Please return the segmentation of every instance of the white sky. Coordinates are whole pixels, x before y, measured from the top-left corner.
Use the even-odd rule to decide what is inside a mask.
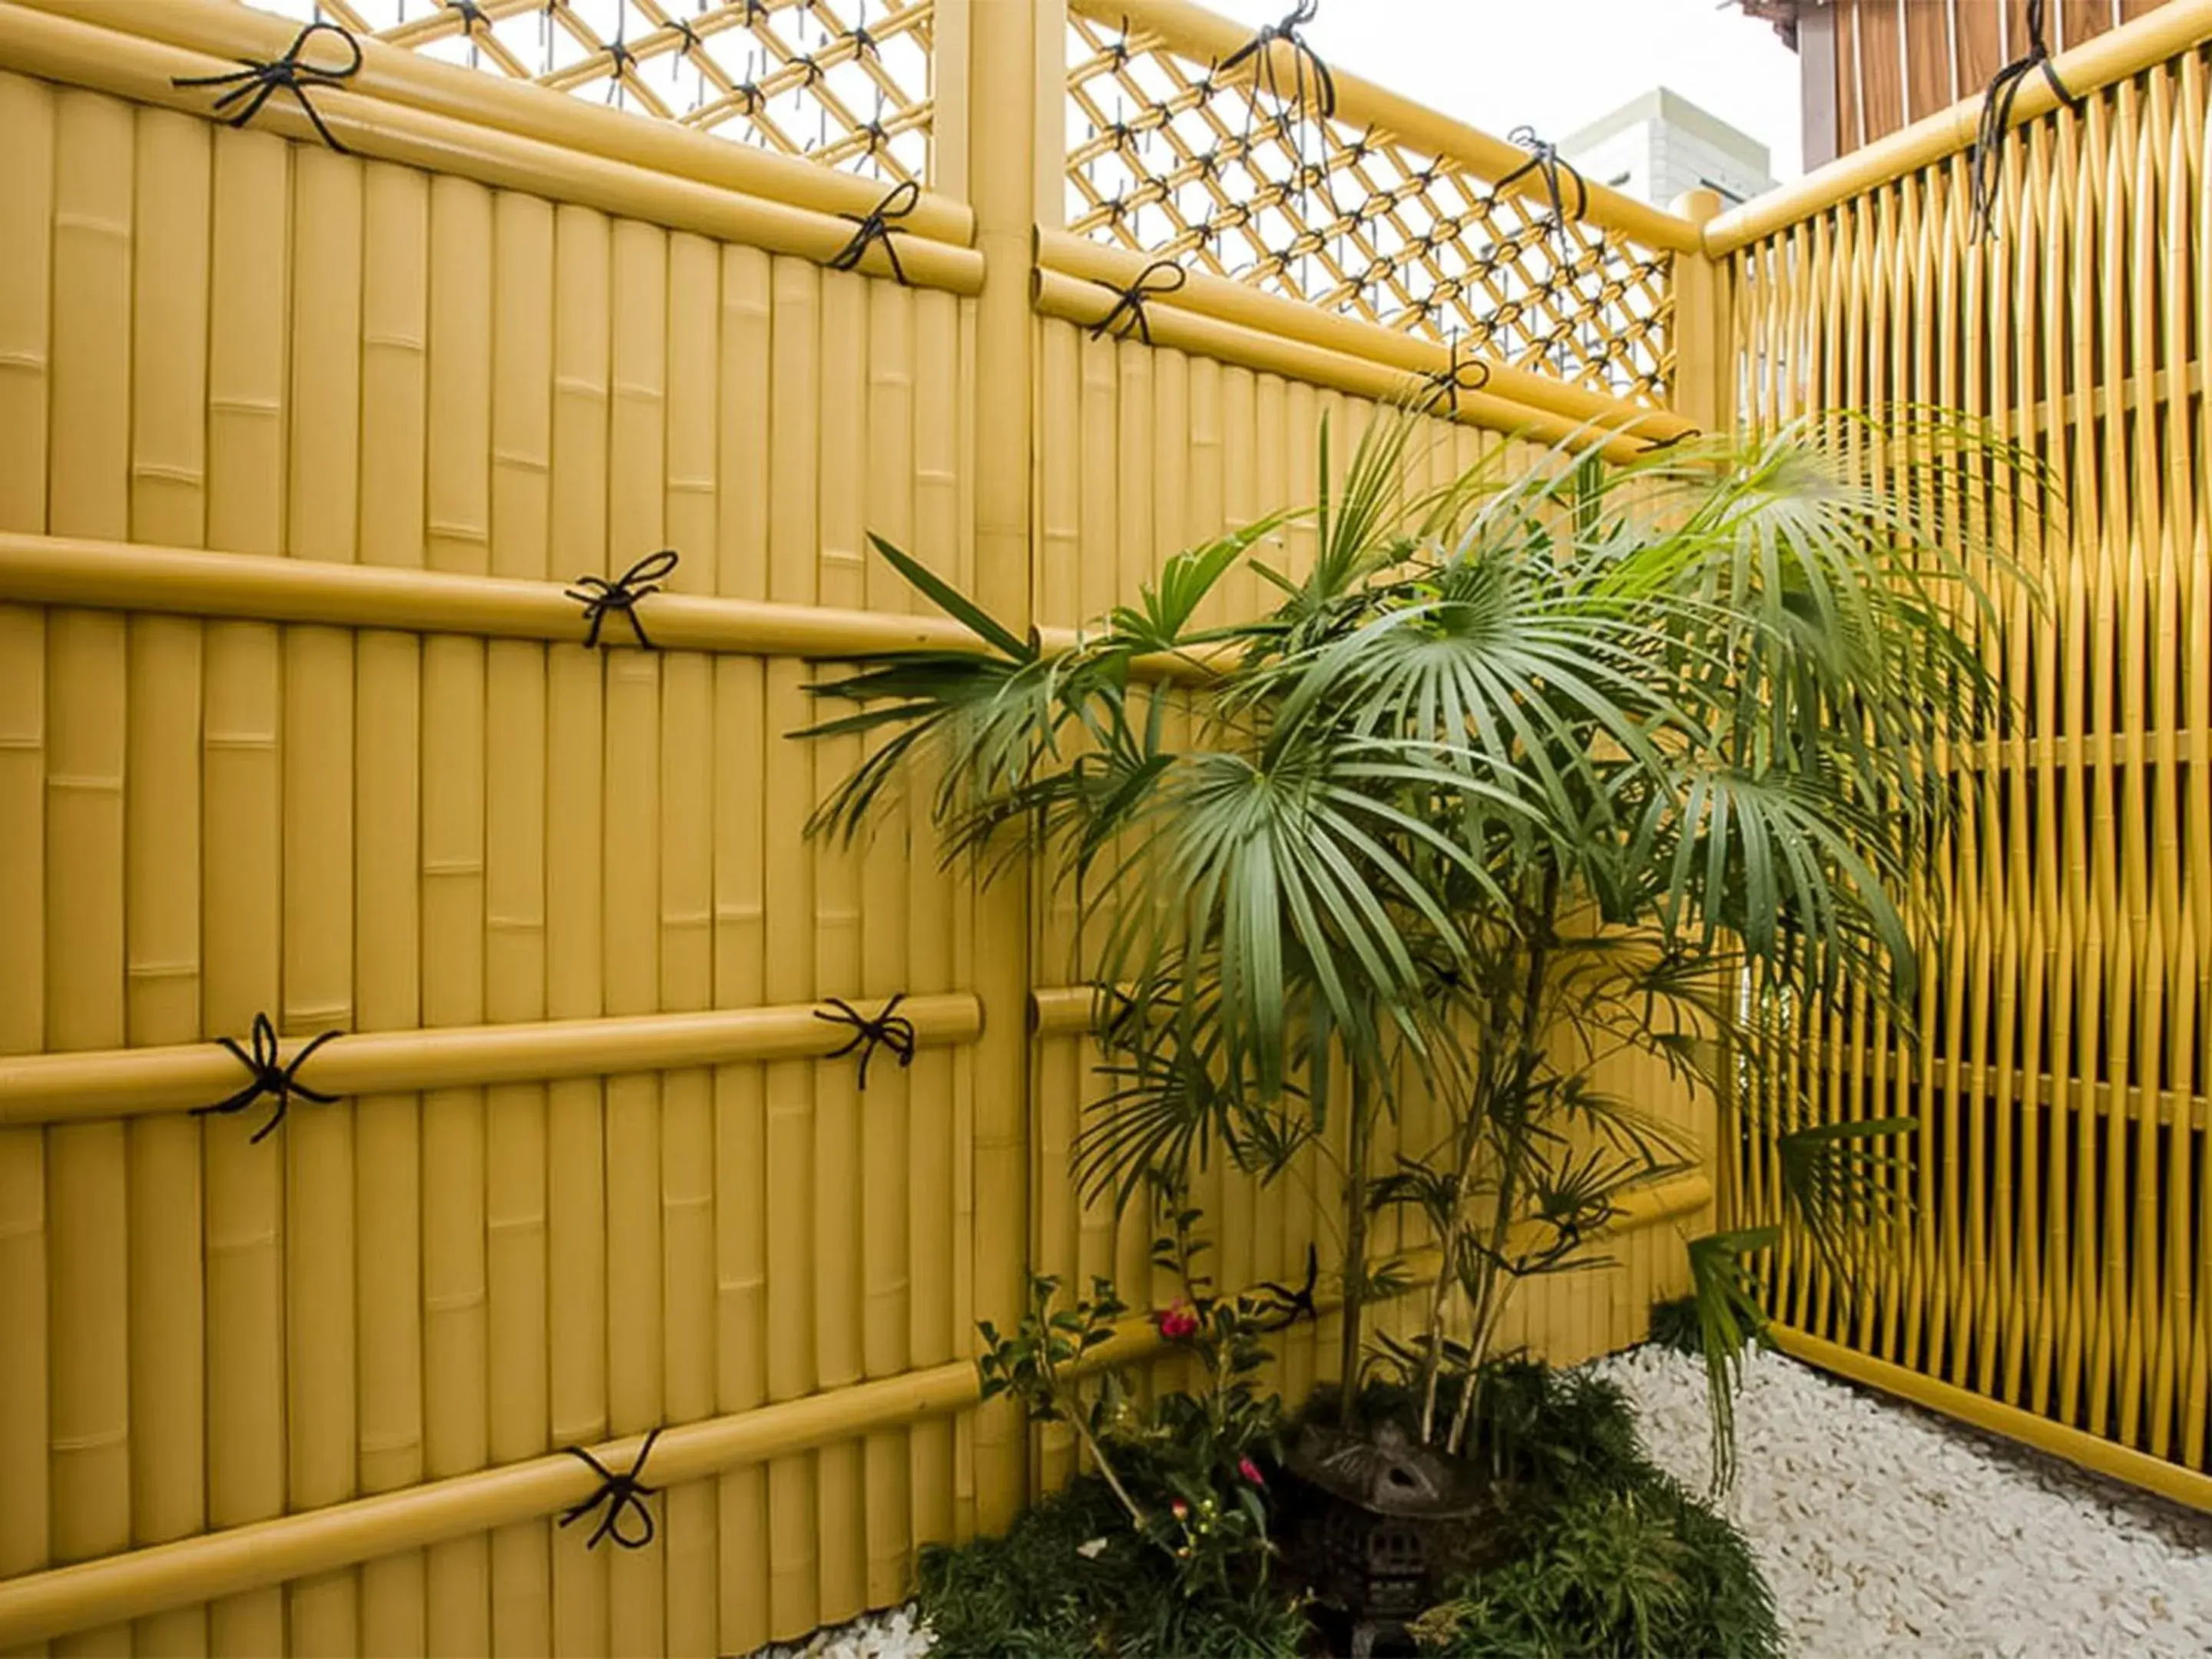
[[[1783,181],[1801,173],[1798,61],[1766,24],[1711,0],[1320,0],[1317,18],[1301,32],[1324,59],[1501,137],[1524,123],[1554,140],[1662,84],[1770,147],[1771,173]],[[1290,10],[1290,0],[1203,0],[1207,8],[1259,27]]]

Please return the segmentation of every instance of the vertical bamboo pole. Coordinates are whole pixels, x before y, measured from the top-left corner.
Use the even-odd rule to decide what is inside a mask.
[[[1052,7],[990,6],[974,9],[970,42],[968,193],[988,270],[975,314],[975,593],[988,611],[1020,632],[1031,619],[1030,421],[1036,331],[1029,304],[1030,243],[1039,201],[1056,199],[1061,185],[1060,75],[1044,70],[1059,61],[1062,37],[1053,26]],[[985,1012],[985,1034],[975,1053],[975,1189],[991,1200],[976,1213],[975,1316],[1011,1328],[1024,1299],[1030,1160],[1027,1139],[1026,994],[1030,985],[1028,896],[1011,880],[976,896],[975,989]],[[977,1524],[1000,1531],[1020,1504],[1026,1483],[1018,1410],[1003,1399],[979,1412],[975,1429]],[[1042,177],[1053,180],[1049,197],[1038,185]]]
[[[915,1084],[911,1069],[879,1067],[861,1104],[862,1265],[866,1297],[862,1364],[870,1379],[900,1375],[910,1365],[910,1129]],[[915,446],[915,335],[916,308],[913,294],[900,284],[868,283],[867,421],[863,526],[905,549],[914,546]],[[927,823],[916,825],[902,811],[865,848],[862,868],[862,960],[860,988],[872,1006],[909,988],[910,924],[916,912],[935,920],[922,890],[934,884],[926,851],[919,870],[910,856],[910,838],[918,833],[927,849]],[[878,1607],[896,1602],[908,1589],[914,1506],[908,1435],[893,1431],[869,1436],[864,1449],[866,1505],[866,1605]],[[909,607],[908,586],[883,560],[866,556],[866,599],[869,609],[902,613]]]
[[[0,73],[0,145],[13,161],[0,170],[0,239],[15,255],[0,261],[0,528],[41,534],[46,528],[55,93],[44,82]],[[48,1249],[44,1131],[29,1127],[0,1130],[0,1327],[11,1334],[0,1352],[0,1463],[15,1500],[0,1507],[0,1577],[44,1567],[51,1560],[48,1449]],[[0,933],[0,1055],[42,1049],[45,1020],[46,611],[0,605],[0,903],[18,923]]]
[[[410,1030],[422,1018],[422,641],[413,635],[366,629],[356,636],[356,908],[357,1024],[362,1030]],[[428,188],[425,175],[397,167],[370,163],[365,180],[360,552],[363,563],[419,568],[423,559]],[[361,1487],[370,1492],[409,1487],[424,1478],[423,1325],[421,1105],[416,1095],[365,1097],[356,1105]],[[416,1651],[427,1642],[424,1554],[414,1549],[362,1565],[362,1646],[371,1651]]]
[[[2194,1162],[2176,1157],[2176,1180],[2190,1188],[2197,1224],[2190,1249],[2196,1288],[2186,1373],[2180,1385],[2181,1455],[2190,1468],[2206,1468],[2208,1430],[2212,1430],[2212,1124],[2197,1138]],[[2189,752],[2193,761],[2212,755],[2212,568],[2204,518],[2212,478],[2212,418],[2197,410],[2193,442],[2176,456],[2176,465],[2189,467],[2197,503],[2191,518],[2185,692]],[[2189,767],[2186,813],[2193,931],[2200,957],[2191,987],[2193,1027],[2202,1045],[2212,1040],[2212,894],[2204,878],[2212,868],[2212,769],[2200,763]],[[2203,76],[2192,66],[2186,77],[2195,231],[2191,246],[2197,276],[2191,298],[2197,339],[2204,339],[2212,318],[2212,121],[2207,118]],[[2193,1071],[2177,1066],[2177,1077],[2189,1077]],[[2192,1206],[2176,1205],[2184,1216]]]
[[[431,568],[477,575],[489,573],[492,339],[493,196],[474,182],[442,176],[433,179],[429,198],[426,561]],[[481,640],[434,635],[422,645],[422,1018],[427,1026],[481,1024],[484,1019],[485,927],[486,651]],[[422,1098],[424,1473],[431,1480],[482,1468],[489,1458],[485,1095],[481,1088],[434,1091]],[[426,1552],[428,1637],[432,1651],[485,1653],[491,1648],[489,1540],[482,1534],[438,1542]]]
[[[670,1011],[700,1011],[714,1005],[714,665],[702,654],[673,653],[662,660],[660,1005]],[[674,1423],[698,1419],[715,1413],[716,1208],[713,1073],[695,1068],[664,1077],[661,1203],[664,1245],[665,1419]],[[671,240],[665,356],[666,409],[665,534],[685,556],[671,582],[675,591],[712,594],[716,586],[720,253],[715,245],[694,236]],[[697,1480],[669,1491],[665,1503],[666,1651],[709,1656],[718,1651],[716,1486]]]
[[[617,647],[605,652],[605,864],[600,883],[607,1012],[617,1015],[652,1012],[659,1006],[660,666],[655,652]],[[610,1433],[638,1433],[662,1421],[664,1372],[660,1216],[660,1084],[656,1075],[634,1074],[608,1079],[605,1095],[607,1374]],[[611,574],[664,544],[666,339],[666,234],[626,219],[616,222],[613,236],[607,569]],[[651,1654],[663,1647],[663,1557],[657,1552],[622,1552],[609,1561],[612,1651]]]
[[[770,387],[770,258],[758,251],[732,246],[721,252],[715,586],[722,595],[754,599],[767,597]],[[714,1006],[755,1006],[765,997],[763,804],[768,767],[764,667],[759,659],[720,657],[714,669]],[[717,1409],[726,1413],[761,1404],[768,1398],[766,1306],[767,1138],[763,1066],[718,1067],[714,1079]],[[720,1651],[750,1652],[769,1638],[769,1474],[757,1466],[720,1477],[718,1505]]]
[[[142,543],[193,547],[204,539],[207,331],[211,129],[195,118],[145,109],[137,118],[131,536]],[[135,1045],[199,1040],[201,624],[185,619],[145,617],[129,619],[129,719],[125,782],[127,951],[126,1041]],[[134,1544],[161,1543],[199,1531],[205,1524],[202,1199],[198,1127],[173,1115],[128,1124],[131,1194],[129,1279]],[[156,1652],[204,1650],[206,1638],[204,1610],[186,1607],[141,1622],[133,1645]]]
[[[977,1088],[984,1058],[970,1046],[954,1054],[952,1285],[952,1337],[956,1352],[967,1352],[974,1340],[977,1308],[978,1230],[976,1217]],[[977,307],[972,300],[957,306],[951,450],[954,455],[955,569],[961,587],[972,592],[977,570]],[[965,1413],[953,1420],[953,1537],[963,1543],[976,1534],[979,1525],[977,1414]],[[978,911],[963,884],[951,891],[951,979],[955,985],[973,985],[978,940]],[[948,0],[960,16],[967,0]]]
[[[51,524],[56,533],[118,538],[128,534],[134,121],[130,106],[91,94],[67,90],[58,98],[54,193]],[[47,1132],[50,1276],[52,1550],[63,1562],[125,1549],[131,1540],[127,1148],[121,1123],[57,1125]],[[126,643],[124,619],[112,614],[54,610],[47,621],[46,1045],[49,1050],[114,1047],[123,1040]],[[129,1630],[118,1628],[74,1635],[56,1647],[68,1653],[127,1652]]]
[[[295,626],[284,629],[280,769],[283,791],[283,1031],[301,1037],[354,1024],[353,840],[355,639],[340,628]],[[343,562],[356,561],[360,441],[363,165],[319,145],[293,149],[291,360],[287,550],[295,557]],[[289,1115],[281,1136],[288,1177],[286,1287],[289,1492],[294,1508],[318,1507],[356,1495],[358,1468],[356,1321],[355,1109],[348,1102]],[[297,1650],[335,1653],[359,1645],[358,1573],[349,1568],[289,1587],[289,1632]]]
[[[821,278],[816,596],[823,604],[852,609],[864,602],[866,556],[861,516],[866,429],[866,280],[853,272],[825,272]],[[848,1064],[826,1064],[814,1069],[814,1201],[817,1386],[828,1390],[860,1381],[864,1360],[863,1221],[850,1197],[861,1178],[860,1107],[854,1068]],[[817,1455],[821,1538],[819,1618],[839,1622],[860,1610],[865,1598],[866,1551],[861,1447],[846,1442],[823,1446]],[[860,868],[859,849],[822,838],[813,842],[813,995],[850,995],[861,975]],[[821,799],[862,757],[857,737],[808,744],[812,799]]]
[[[282,545],[286,395],[283,331],[270,323],[289,312],[286,216],[289,146],[266,134],[215,132],[210,325],[207,537],[210,546],[242,553],[275,553]],[[208,623],[204,639],[202,978],[204,1032],[244,1037],[256,1013],[276,1011],[281,951],[276,885],[269,876],[281,864],[277,629],[262,623]],[[258,1121],[224,1117],[200,1126],[205,1201],[208,1526],[222,1528],[278,1515],[285,1504],[281,1148],[248,1140]],[[285,1637],[283,1595],[273,1588],[227,1598],[210,1607],[210,1651],[279,1651]]]
[[[817,583],[821,279],[818,269],[799,260],[773,261],[768,547],[768,593],[774,601],[813,601]],[[817,1386],[815,1069],[802,1060],[766,1067],[766,1273],[768,1388],[771,1400],[798,1398]],[[811,784],[811,758],[781,736],[805,724],[805,665],[779,659],[765,665],[766,710],[764,886],[765,993],[769,1002],[805,1001],[813,995],[814,866],[802,830]],[[817,1457],[803,1453],[769,1463],[770,1631],[778,1638],[796,1636],[820,1623]]]
[[[495,1024],[540,1019],[546,1015],[546,893],[549,786],[547,757],[547,646],[530,640],[487,642],[485,724],[485,1018]],[[506,191],[495,198],[491,286],[494,298],[489,567],[493,574],[543,580],[550,570],[555,249],[553,208],[539,199]],[[549,1447],[548,1117],[546,1085],[518,1083],[491,1087],[486,1097],[488,1453],[495,1464],[543,1454]],[[500,1528],[490,1538],[491,1650],[503,1659],[552,1652],[550,1521],[535,1519]]]
[[[606,1234],[602,1084],[595,1079],[550,1083],[547,1147],[549,1398],[552,1443],[590,1445],[605,1437],[608,1424]],[[600,890],[603,866],[603,665],[582,647],[580,625],[576,643],[548,648],[546,697],[546,1013],[552,1018],[598,1017],[605,1011]],[[555,210],[555,236],[550,573],[556,579],[607,569],[610,234],[607,220],[589,210],[562,206]],[[589,1552],[572,1528],[553,1540],[553,1649],[562,1656],[609,1650],[606,1551]]]
[[[917,1369],[947,1363],[965,1350],[966,1331],[956,1310],[956,1281],[963,1256],[956,1170],[967,1161],[955,1103],[970,1072],[967,1052],[932,1049],[917,1055],[908,1090],[910,1175],[907,1255],[910,1271],[908,1364]],[[913,553],[925,566],[951,580],[960,578],[966,520],[961,483],[960,365],[963,360],[958,302],[947,294],[915,294],[913,348]],[[917,806],[908,828],[912,842],[908,981],[915,994],[957,988],[963,981],[957,958],[957,876],[937,866],[927,817]],[[955,1426],[950,1419],[933,1419],[910,1430],[913,1539],[918,1543],[948,1542],[954,1537],[956,1507]]]

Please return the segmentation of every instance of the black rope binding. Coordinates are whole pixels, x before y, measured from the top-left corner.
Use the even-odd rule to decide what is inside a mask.
[[[1153,259],[1127,287],[1113,290],[1117,296],[1115,305],[1089,331],[1093,339],[1112,335],[1115,338],[1125,338],[1133,331],[1148,348],[1152,343],[1146,306],[1149,300],[1180,290],[1187,284],[1188,272],[1174,260]],[[1152,280],[1156,275],[1173,278],[1156,284]]]
[[[1303,1285],[1295,1291],[1278,1282],[1264,1282],[1256,1288],[1266,1295],[1258,1310],[1257,1328],[1263,1332],[1278,1332],[1288,1329],[1302,1317],[1318,1323],[1318,1313],[1315,1298],[1318,1279],[1317,1248],[1310,1243]]]
[[[903,999],[903,994],[894,995],[874,1017],[864,1016],[839,997],[825,999],[835,1012],[813,1010],[813,1018],[826,1023],[852,1026],[855,1035],[826,1058],[839,1059],[859,1051],[858,1085],[865,1091],[869,1063],[878,1046],[890,1048],[897,1057],[901,1069],[910,1066],[917,1048],[917,1036],[912,1023],[895,1012]]]
[[[358,73],[363,63],[361,43],[348,29],[333,22],[314,21],[301,28],[282,57],[271,62],[242,58],[240,70],[214,76],[171,77],[176,88],[221,87],[229,88],[215,98],[212,112],[224,115],[234,128],[245,128],[278,90],[289,90],[325,143],[334,151],[350,153],[331,133],[307,94],[311,90],[338,87]],[[342,40],[351,57],[342,67],[326,69],[303,62],[302,54],[313,36],[326,33]],[[240,106],[234,113],[228,113],[233,104]]]
[[[1703,435],[1699,428],[1690,427],[1667,437],[1645,440],[1637,453],[1645,455],[1666,452]]]
[[[298,1049],[289,1064],[281,1064],[281,1048],[275,1026],[267,1013],[256,1013],[251,1031],[251,1052],[227,1035],[216,1041],[251,1072],[252,1079],[242,1089],[216,1104],[192,1109],[192,1115],[228,1115],[243,1111],[264,1094],[275,1101],[275,1109],[268,1121],[250,1137],[250,1144],[257,1144],[270,1135],[283,1122],[294,1096],[318,1103],[335,1103],[340,1097],[316,1090],[298,1081],[297,1071],[319,1048],[343,1033],[335,1030],[322,1032]]]
[[[1580,221],[1587,213],[1587,185],[1579,172],[1559,156],[1555,145],[1539,137],[1533,128],[1523,125],[1509,133],[1509,142],[1530,152],[1530,160],[1495,182],[1492,200],[1528,173],[1534,173],[1541,178],[1548,201],[1553,226],[1558,234],[1562,258],[1571,262],[1575,256],[1566,228],[1568,221],[1561,184],[1562,174],[1572,179],[1577,204],[1572,218]]]
[[[1291,11],[1277,22],[1262,27],[1255,37],[1219,64],[1218,72],[1224,73],[1253,58],[1251,92],[1248,101],[1247,145],[1256,119],[1259,100],[1263,91],[1276,100],[1278,131],[1287,140],[1293,112],[1304,112],[1310,99],[1318,115],[1324,119],[1335,115],[1336,88],[1330,67],[1297,31],[1316,19],[1319,0],[1298,0]],[[1273,46],[1278,43],[1289,46],[1292,53],[1291,76],[1287,97],[1275,66]]]
[[[1459,398],[1462,392],[1480,392],[1488,383],[1492,374],[1488,364],[1480,360],[1460,356],[1459,343],[1455,338],[1450,348],[1449,361],[1446,368],[1425,372],[1420,378],[1428,392],[1421,405],[1424,413],[1436,414],[1441,408],[1455,418],[1459,411]],[[1474,370],[1476,378],[1470,381],[1464,377],[1468,370]]]
[[[903,285],[910,285],[899,258],[889,221],[905,218],[920,204],[921,186],[910,179],[893,187],[867,216],[839,215],[859,227],[850,241],[829,263],[830,270],[854,270],[872,244],[880,242],[887,256],[893,275]]]
[[[660,583],[674,572],[680,557],[675,550],[664,549],[641,559],[612,581],[589,573],[574,578],[580,586],[565,591],[566,597],[583,602],[583,617],[589,626],[583,643],[587,649],[599,646],[602,626],[608,614],[617,611],[627,618],[640,647],[654,649],[635,608],[641,599],[660,590]]]
[[[574,1444],[560,1449],[586,1463],[600,1479],[602,1484],[591,1496],[562,1513],[559,1524],[564,1528],[592,1513],[603,1504],[607,1506],[586,1540],[586,1549],[596,1547],[603,1539],[611,1538],[618,1547],[634,1550],[649,1547],[657,1533],[651,1506],[644,1500],[659,1490],[644,1483],[641,1477],[645,1463],[661,1431],[657,1427],[649,1431],[627,1473],[610,1471],[587,1449]],[[626,1512],[634,1510],[642,1522],[642,1532],[635,1536],[625,1533],[622,1524]]]
[[[2039,70],[2057,97],[2077,115],[2087,106],[2085,100],[2071,93],[2057,73],[2045,35],[2045,0],[2029,0],[2026,15],[2030,47],[2021,57],[2001,69],[1987,85],[1970,159],[1970,242],[1977,243],[1994,234],[2003,141],[2012,125],[2013,106],[2024,83]]]

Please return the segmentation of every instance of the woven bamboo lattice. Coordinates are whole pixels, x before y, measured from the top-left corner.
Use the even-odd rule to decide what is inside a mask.
[[[1158,34],[1079,15],[1070,15],[1067,222],[1070,230],[1342,313],[1479,352],[1616,396],[1663,404],[1671,372],[1668,257],[1578,217],[1578,183],[1563,166],[1558,174],[1567,211],[1555,218],[1547,198],[1498,190],[1451,157],[1425,154],[1380,129],[1322,115],[1285,74],[1255,85],[1179,52]]]
[[[323,19],[435,58],[551,88],[726,138],[894,182],[928,183],[934,103],[930,93],[934,0],[251,0],[258,8],[301,20]]]

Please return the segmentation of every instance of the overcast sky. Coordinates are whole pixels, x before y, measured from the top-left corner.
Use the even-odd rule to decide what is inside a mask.
[[[1786,180],[1801,172],[1797,59],[1767,25],[1711,0],[1320,0],[1317,19],[1302,32],[1326,60],[1500,137],[1524,124],[1554,140],[1657,86],[1665,86],[1769,146],[1775,178]],[[1208,8],[1258,27],[1288,11],[1290,0],[1202,0]]]

